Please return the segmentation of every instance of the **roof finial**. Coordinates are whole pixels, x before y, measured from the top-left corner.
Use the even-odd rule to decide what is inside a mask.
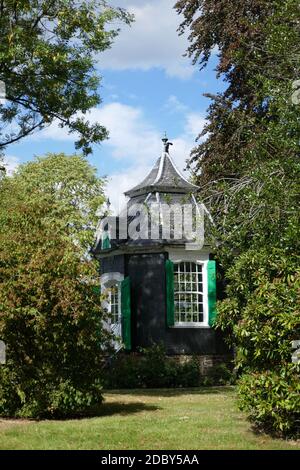
[[[164,151],[167,153],[169,153],[169,149],[170,145],[173,145],[173,143],[169,142],[169,140],[167,136],[167,134],[165,131],[165,135],[163,139],[162,140],[162,141],[164,145]]]

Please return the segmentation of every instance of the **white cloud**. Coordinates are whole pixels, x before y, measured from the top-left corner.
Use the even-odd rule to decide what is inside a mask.
[[[75,134],[68,134],[68,131],[66,127],[64,128],[60,127],[59,122],[60,121],[54,121],[50,126],[45,128],[42,130],[31,135],[28,139],[35,141],[46,139],[48,139],[58,141],[72,141],[76,140]]]
[[[167,100],[167,101],[164,106],[164,108],[172,113],[174,113],[181,112],[179,113],[186,112],[188,108],[185,104],[184,104],[174,95],[170,95]]]
[[[172,140],[173,146],[170,152],[175,164],[182,173],[186,166],[186,162],[194,145],[194,139],[189,136],[183,134]]]
[[[100,108],[93,108],[85,117],[92,123],[99,122],[109,130],[110,138],[102,144],[110,148],[115,159],[121,159],[129,161],[146,162],[152,161],[155,155],[159,155],[161,148],[161,131],[147,121],[142,108],[120,103],[121,102],[112,102]],[[187,148],[192,146],[196,138],[203,128],[206,122],[202,114],[194,112],[189,112],[187,107],[179,102],[176,97],[171,97],[172,104],[179,110],[188,110],[184,115],[185,119],[184,132],[172,141],[176,144],[171,150],[179,159],[179,154],[187,153]],[[54,123],[48,128],[30,138],[35,139],[48,139],[61,141],[74,140],[74,135],[68,135],[67,129],[59,127],[58,123]]]
[[[124,192],[142,181],[151,169],[162,150],[161,136],[160,132],[148,123],[141,109],[132,107],[118,103],[105,106],[105,111],[103,115],[104,122],[111,130],[111,138],[106,145],[111,145],[116,158],[123,158],[128,165],[128,169],[113,174],[109,177],[106,191],[111,202],[115,213],[118,213],[125,201]],[[195,140],[205,124],[205,120],[201,114],[195,113],[186,113],[185,118],[186,122],[184,128],[184,132],[172,140],[173,144],[170,151],[174,161],[179,170],[183,172],[191,151],[195,144]],[[188,174],[183,173],[187,179]]]
[[[177,30],[181,19],[174,9],[174,0],[161,0],[143,1],[139,0],[125,1],[117,0],[112,3],[117,6],[122,6],[135,15],[135,22],[129,27],[123,27],[111,49],[103,53],[99,57],[99,68],[105,69],[120,70],[134,69],[147,70],[154,68],[161,68],[170,76],[185,79],[191,77],[195,69],[188,58],[183,56],[187,49],[188,43],[186,35],[179,36]]]
[[[109,139],[103,143],[103,147],[107,146],[111,148],[113,157],[120,159],[147,161],[147,159],[153,158],[153,154],[159,153],[161,146],[161,137],[159,133],[145,118],[141,108],[127,105],[118,102],[114,102],[99,108],[94,108],[84,116],[91,123],[100,123],[106,127],[109,131]],[[49,139],[59,141],[75,141],[74,134],[69,135],[66,128],[61,128],[56,121],[55,123],[30,138],[37,140],[44,139]]]
[[[188,113],[186,117],[186,121],[185,130],[187,134],[193,136],[195,139],[201,133],[207,123],[207,121],[203,115],[198,113]]]
[[[11,176],[18,167],[20,164],[20,160],[16,157],[11,155],[8,155],[4,156],[4,166],[6,170],[7,175],[10,176]]]
[[[120,213],[125,204],[126,200],[124,192],[132,188],[136,185],[142,181],[149,172],[151,170],[151,166],[139,165],[137,166],[132,166],[125,170],[118,173],[112,174],[108,179],[106,187],[106,192],[110,200],[112,213],[116,214]]]
[[[122,166],[128,169],[113,173],[108,179],[107,193],[116,212],[120,206],[119,201],[124,202],[123,192],[129,189],[142,181],[156,161],[162,150],[161,131],[147,120],[142,108],[123,104],[119,102],[114,102],[99,108],[92,109],[87,118],[92,123],[99,122],[109,129],[110,139],[102,143],[104,150],[109,147],[111,156],[117,161],[122,162]],[[182,171],[185,167],[191,151],[195,144],[195,140],[205,124],[205,119],[201,113],[191,112],[174,97],[170,100],[174,106],[181,106],[185,122],[182,133],[174,137],[170,136],[173,144],[170,151],[177,167]],[[68,136],[67,131],[56,124],[38,134],[35,138],[62,140],[73,140],[75,136]]]
[[[101,109],[93,110],[91,121],[96,120],[106,126],[110,134],[109,140],[104,144],[112,149],[112,154],[115,158],[144,162],[151,161],[154,155],[158,154],[161,148],[160,141],[160,133],[147,121],[141,108],[122,104],[123,103],[112,103],[105,106]]]

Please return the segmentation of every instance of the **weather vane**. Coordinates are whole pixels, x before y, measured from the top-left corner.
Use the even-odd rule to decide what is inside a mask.
[[[169,153],[169,149],[170,145],[173,145],[173,143],[169,142],[169,140],[165,131],[165,135],[163,139],[162,139],[164,146],[164,151],[167,153]]]

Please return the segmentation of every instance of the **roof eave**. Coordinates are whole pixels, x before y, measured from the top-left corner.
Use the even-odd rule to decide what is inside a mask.
[[[131,198],[143,195],[144,194],[154,193],[158,192],[161,193],[186,194],[195,193],[199,191],[200,187],[191,184],[190,188],[177,187],[171,186],[173,187],[161,186],[149,186],[145,187],[135,190],[131,190],[124,192],[124,195]]]

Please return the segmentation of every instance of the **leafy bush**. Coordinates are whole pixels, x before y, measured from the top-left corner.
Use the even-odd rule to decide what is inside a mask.
[[[90,175],[94,172],[83,159],[59,155],[56,163],[55,156],[25,166],[16,175],[1,182],[0,189],[0,336],[7,346],[7,364],[0,366],[0,416],[20,416],[33,418],[71,416],[88,412],[102,403],[101,386],[99,381],[104,347],[109,341],[109,333],[103,329],[104,314],[101,310],[99,294],[95,292],[94,283],[98,276],[97,264],[86,257],[86,248],[90,235],[84,232],[92,223],[91,209],[87,210],[92,201],[100,201],[102,197],[101,183]],[[41,175],[49,181],[42,183]]]
[[[296,429],[297,419],[294,410],[297,380],[288,379],[291,362],[291,340],[300,339],[299,286],[299,254],[300,250],[299,199],[300,176],[299,153],[299,67],[293,65],[297,63],[299,44],[299,0],[293,0],[214,2],[210,0],[178,0],[176,9],[185,16],[180,30],[191,28],[189,54],[205,66],[214,45],[220,49],[217,71],[226,77],[227,86],[223,93],[213,96],[208,112],[207,122],[198,145],[192,152],[189,164],[195,171],[195,180],[202,189],[201,198],[207,204],[215,224],[208,231],[211,235],[216,254],[226,274],[228,284],[227,299],[218,305],[219,324],[236,349],[238,373],[248,375],[242,382],[248,385],[240,389],[242,401],[250,402],[259,423],[273,423],[277,430]],[[282,409],[281,397],[277,389],[285,390],[282,376],[287,378],[284,413],[275,411]],[[264,393],[265,377],[268,377],[268,393]]]
[[[213,385],[219,385],[234,384],[235,382],[235,377],[233,373],[228,367],[226,364],[222,363],[214,366],[210,369],[209,368],[208,374],[206,378],[206,384],[208,385],[212,384]]]
[[[97,411],[103,400],[101,383],[96,378],[91,384],[89,381],[76,385],[74,380],[68,379],[49,377],[42,372],[36,378],[32,378],[28,373],[23,377],[13,377],[14,371],[9,367],[0,369],[0,379],[1,383],[0,392],[0,408],[2,416],[9,416],[31,418],[55,418],[76,417],[84,415],[89,415]]]
[[[299,431],[299,371],[292,365],[291,354],[292,356],[291,341],[300,338],[300,318],[299,301],[300,283],[299,258],[295,255],[288,257],[285,250],[268,246],[259,250],[249,250],[240,256],[226,274],[230,283],[228,289],[228,298],[218,305],[218,324],[236,346],[236,363],[239,374],[245,374],[240,383],[239,392],[242,408],[249,411],[251,419],[260,427],[267,431],[290,435]]]
[[[194,357],[182,363],[175,359],[166,355],[163,345],[154,345],[149,348],[141,349],[139,353],[132,353],[125,355],[117,356],[110,364],[106,371],[105,387],[112,389],[132,388],[189,387],[194,387],[202,385],[222,385],[231,381],[231,374],[225,365],[214,366],[211,371],[208,377],[201,376],[198,360]]]
[[[127,355],[121,355],[117,356],[109,362],[104,370],[104,387],[110,389],[120,389],[141,388],[141,378],[139,373],[139,369],[138,362],[139,358],[137,354],[131,353]]]
[[[273,433],[289,435],[296,437],[300,435],[300,367],[293,365],[288,365],[277,371],[253,372],[244,375],[240,381],[239,385],[240,403],[241,408],[249,413],[249,417],[255,424],[258,427]]]

